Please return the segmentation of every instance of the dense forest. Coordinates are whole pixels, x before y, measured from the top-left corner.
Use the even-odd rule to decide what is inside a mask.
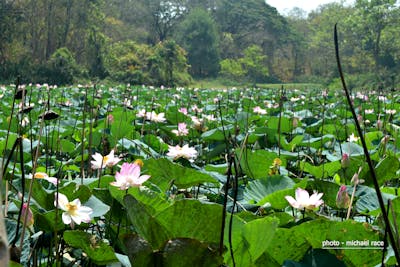
[[[394,0],[356,0],[353,5],[347,5],[343,2],[323,5],[309,14],[300,9],[294,9],[283,17],[263,0],[170,0],[0,0],[0,82],[12,82],[19,76],[23,82],[66,84],[82,81],[110,80],[122,83],[175,86],[189,84],[194,79],[216,78],[237,83],[252,83],[311,82],[334,86],[338,81],[333,45],[333,25],[338,22],[340,43],[343,62],[351,86],[366,87],[380,86],[391,87],[398,85],[400,68],[399,7]]]

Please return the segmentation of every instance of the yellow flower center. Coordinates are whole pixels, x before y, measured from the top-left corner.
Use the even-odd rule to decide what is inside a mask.
[[[76,210],[78,209],[77,205],[71,202],[70,201],[67,205],[66,203],[67,212],[70,214],[75,214]]]
[[[273,162],[273,165],[276,167],[280,166],[282,163],[282,162],[279,158],[275,158]]]
[[[104,156],[103,159],[103,165],[105,165],[106,164],[108,160],[108,156]]]
[[[46,173],[42,172],[38,172],[34,174],[34,178],[39,179],[43,179],[48,177],[48,175]]]
[[[143,167],[144,164],[142,160],[140,159],[138,159],[134,161],[134,164],[136,164],[141,167]]]

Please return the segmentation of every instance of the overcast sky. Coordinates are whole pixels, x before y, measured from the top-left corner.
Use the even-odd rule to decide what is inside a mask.
[[[334,2],[339,2],[341,1],[329,0],[266,0],[267,3],[272,6],[276,8],[281,14],[285,14],[286,13],[294,7],[298,7],[304,10],[308,13],[313,10],[317,8],[319,5]],[[353,0],[347,0],[346,3],[352,3],[355,1]]]

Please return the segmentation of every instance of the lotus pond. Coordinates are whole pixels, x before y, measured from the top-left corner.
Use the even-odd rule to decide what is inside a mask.
[[[398,230],[400,220],[399,177],[399,127],[400,95],[395,92],[369,91],[353,92],[352,98],[385,203],[390,225],[385,227],[371,175],[349,107],[342,92],[310,88],[305,90],[230,88],[225,90],[151,87],[126,85],[113,87],[98,85],[59,87],[44,85],[0,86],[0,152],[2,156],[2,204],[13,266],[239,266],[380,266],[383,261],[388,267],[396,264],[393,247],[387,239],[386,229],[392,229],[396,240],[400,240]]]

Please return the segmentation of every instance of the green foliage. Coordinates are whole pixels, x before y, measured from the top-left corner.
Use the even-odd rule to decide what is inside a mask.
[[[42,66],[38,71],[38,80],[43,83],[47,82],[51,84],[65,85],[66,84],[72,84],[74,80],[74,77],[80,74],[78,66],[73,55],[69,49],[65,47],[56,50],[51,56],[45,65]]]
[[[131,41],[123,42],[115,44],[113,48],[110,52],[110,54],[106,63],[107,70],[109,73],[111,78],[125,83],[140,84],[147,82],[149,78],[145,75],[148,75],[148,60],[154,53],[149,46],[142,44],[137,44]]]
[[[162,85],[172,86],[181,85],[188,85],[191,80],[191,77],[188,72],[189,65],[187,63],[186,53],[184,49],[183,49],[172,40],[168,40],[163,42],[158,43],[154,48],[154,56],[150,58],[150,68],[149,72],[153,80],[153,84]]]
[[[268,76],[268,69],[266,66],[266,60],[267,56],[263,54],[263,51],[261,47],[256,45],[253,45],[244,50],[244,56],[241,60],[242,65],[243,65],[246,72],[246,75],[249,80],[253,82],[264,82]]]
[[[304,266],[314,259],[316,264],[329,261],[338,266],[374,266],[381,263],[382,252],[380,248],[368,250],[332,249],[322,246],[325,240],[337,240],[342,247],[350,240],[381,241],[385,227],[382,221],[382,213],[360,141],[346,141],[350,134],[357,134],[349,112],[338,100],[340,96],[334,91],[324,95],[317,89],[284,90],[287,100],[277,95],[276,87],[261,89],[233,89],[228,90],[118,86],[109,87],[98,85],[87,88],[90,95],[83,95],[81,86],[61,87],[43,92],[47,87],[25,85],[26,95],[35,105],[29,114],[18,111],[20,99],[15,100],[14,86],[0,87],[3,108],[0,112],[0,122],[4,130],[11,121],[10,131],[0,130],[0,150],[3,154],[4,171],[2,193],[7,199],[7,229],[11,242],[15,234],[22,198],[26,204],[28,193],[33,216],[28,222],[34,225],[18,228],[25,231],[21,262],[31,255],[31,264],[59,260],[68,265],[78,262],[82,265],[113,265],[120,261],[123,265],[144,266],[160,265],[165,266],[193,265],[204,266],[233,265],[232,251],[238,266]],[[399,147],[400,97],[398,93],[388,94],[383,102],[380,92],[366,92],[367,100],[358,93],[354,99],[357,114],[362,114],[364,136],[383,195],[384,203],[392,202],[389,212],[391,228],[396,230],[399,219],[398,180],[400,165],[398,155]],[[354,188],[351,179],[362,166],[359,178],[366,181],[357,186],[349,220],[342,220],[343,211],[336,206],[338,190],[344,186],[349,195]],[[304,188],[310,195],[314,190],[322,194],[323,205],[306,211],[292,207],[285,196],[296,197],[297,201],[308,201],[295,194],[296,188]],[[193,161],[169,159],[168,146],[187,145],[196,150],[197,156]],[[101,152],[106,162],[111,148],[120,159],[116,166],[105,166],[100,170],[93,170],[91,162],[95,152]],[[88,221],[64,224],[66,217],[78,208],[79,203],[93,210]],[[132,183],[138,173],[126,175],[121,168],[122,163],[143,163],[139,175],[150,175],[149,181]],[[40,103],[49,96],[50,105],[60,111],[57,120],[42,122],[39,116],[43,108]],[[143,109],[166,114],[166,122],[154,122],[137,114]],[[21,179],[31,174],[35,165],[35,172],[45,172],[57,178],[57,185],[43,179]],[[172,131],[181,122],[186,122],[189,129],[189,136],[175,136]],[[55,208],[56,192],[65,194],[70,202]],[[23,136],[23,147],[10,151],[19,136]],[[114,184],[117,178],[119,183],[127,176],[126,191]],[[205,122],[202,130],[195,129],[194,117]],[[127,97],[135,100],[129,108],[122,104]],[[255,106],[265,108],[268,114],[256,114]],[[31,121],[30,125],[21,125],[20,120],[26,116]],[[340,162],[345,152],[350,157],[347,165]],[[16,111],[9,120],[12,105]],[[382,126],[377,125],[378,119],[384,122]],[[300,120],[294,128],[294,118]],[[392,256],[386,263],[394,263]],[[194,104],[203,111],[194,110]],[[187,115],[181,112],[186,107]]]
[[[111,53],[107,63],[107,69],[110,74],[111,78],[122,82],[136,84],[143,84],[166,85],[170,86],[175,85],[185,85],[189,83],[190,79],[188,72],[188,66],[186,62],[186,52],[172,41],[167,41],[160,43],[153,47],[143,44],[137,44],[131,41],[116,44]]]
[[[235,263],[239,266],[253,266],[255,263],[267,250],[272,241],[277,229],[279,219],[267,217],[259,219],[246,223],[235,216],[234,219],[235,230],[233,234],[233,255],[242,255],[239,257],[235,257]],[[225,260],[230,264],[232,264],[232,259],[229,253],[225,253]],[[267,265],[267,262],[263,263]]]
[[[268,176],[269,168],[275,159],[279,157],[276,153],[263,150],[252,151],[248,149],[246,149],[242,151],[240,150],[236,150],[236,154],[240,160],[240,162],[243,172],[250,177],[254,179],[259,179]],[[283,163],[282,162],[282,166],[286,165],[285,159],[281,159]]]
[[[76,81],[83,82],[101,79],[129,83],[176,86],[190,83],[190,74],[197,78],[210,77],[223,78],[229,86],[234,82],[253,83],[257,81],[273,83],[310,82],[328,85],[333,88],[341,88],[338,83],[332,38],[332,25],[339,21],[339,39],[344,70],[347,74],[349,87],[365,88],[388,87],[393,88],[399,84],[400,42],[397,37],[398,30],[399,7],[394,0],[377,1],[359,0],[348,6],[341,2],[322,5],[307,15],[301,10],[293,10],[284,16],[280,15],[276,9],[262,0],[227,0],[209,1],[113,0],[108,1],[102,0],[77,2],[72,0],[54,1],[37,0],[36,2],[1,1],[0,10],[0,79],[3,83],[13,81],[19,76],[24,83],[32,82],[66,84]],[[68,56],[62,67],[51,59],[52,55],[65,47],[75,57],[77,69],[71,71]],[[186,61],[175,55],[167,45],[162,45],[166,52],[158,54],[156,46],[175,40],[186,52]],[[133,42],[148,52],[131,49],[119,54],[119,45]],[[248,49],[253,46],[260,47],[263,58],[255,58],[246,54]],[[249,57],[243,63],[237,60],[244,57]]]
[[[240,82],[244,77],[246,73],[246,72],[242,66],[241,62],[239,60],[229,59],[225,59],[220,62],[221,69],[220,74],[225,77],[228,78],[234,79],[235,81]]]
[[[345,246],[346,241],[357,240],[361,240],[380,241],[381,237],[378,232],[374,231],[372,227],[352,221],[337,222],[324,220],[319,219],[303,223],[289,229],[279,228],[275,234],[271,244],[275,244],[267,249],[267,253],[275,260],[282,265],[284,260],[289,259],[296,261],[300,261],[311,246],[314,248],[322,248],[322,241],[329,240],[334,240],[339,241],[340,246]],[[333,254],[341,257],[347,266],[359,266],[363,264],[372,265],[380,262],[381,250],[356,250],[346,249],[344,250],[328,250]]]
[[[188,54],[188,62],[190,65],[190,73],[197,78],[214,77],[218,74],[219,66],[218,35],[216,25],[209,12],[199,8],[196,8],[190,12],[180,26],[180,42],[187,52]]]
[[[266,57],[263,53],[262,48],[256,45],[253,45],[244,50],[244,56],[236,60],[232,59],[225,59],[220,63],[221,67],[221,74],[227,77],[232,78],[238,81],[244,78],[247,81],[253,83],[261,83],[266,81],[268,77],[268,69],[266,66]]]
[[[336,161],[335,162],[331,162],[317,166],[313,166],[313,165],[307,162],[302,161],[301,163],[300,161],[300,168],[305,172],[312,174],[314,177],[318,178],[322,178],[333,177],[333,176],[341,167],[341,166],[340,162]]]
[[[249,183],[244,192],[244,199],[250,203],[256,203],[261,206],[267,203],[270,203],[272,207],[278,209],[283,208],[287,206],[287,202],[284,198],[285,195],[292,195],[295,190],[286,190],[293,188],[295,184],[292,179],[284,176],[278,175],[266,177],[259,179],[255,180]],[[282,192],[284,193],[282,197]],[[278,192],[282,191],[281,193]]]
[[[160,249],[170,239],[181,237],[182,238],[190,238],[206,242],[212,244],[217,244],[219,240],[221,214],[222,214],[220,205],[203,204],[195,200],[180,200],[159,212],[150,209],[129,194],[124,197],[124,205],[127,209],[128,215],[137,232],[150,243],[153,249]],[[174,220],[178,213],[180,217],[179,221]]]
[[[96,236],[90,234],[82,231],[64,231],[63,237],[66,243],[71,246],[75,248],[79,248],[83,250],[87,255],[95,264],[102,265],[118,261],[114,252],[111,247],[107,245],[104,241],[96,239]]]
[[[182,266],[214,267],[222,266],[223,260],[216,250],[212,250],[207,243],[201,242],[195,239],[182,238],[178,238],[169,241],[166,245],[163,250],[163,266],[169,267]]]
[[[216,180],[214,178],[207,174],[195,171],[193,169],[181,166],[170,161],[166,159],[151,159],[144,161],[148,169],[148,173],[152,176],[152,180],[162,191],[166,191],[173,185],[183,189],[189,187],[198,185],[202,183],[216,183]]]

